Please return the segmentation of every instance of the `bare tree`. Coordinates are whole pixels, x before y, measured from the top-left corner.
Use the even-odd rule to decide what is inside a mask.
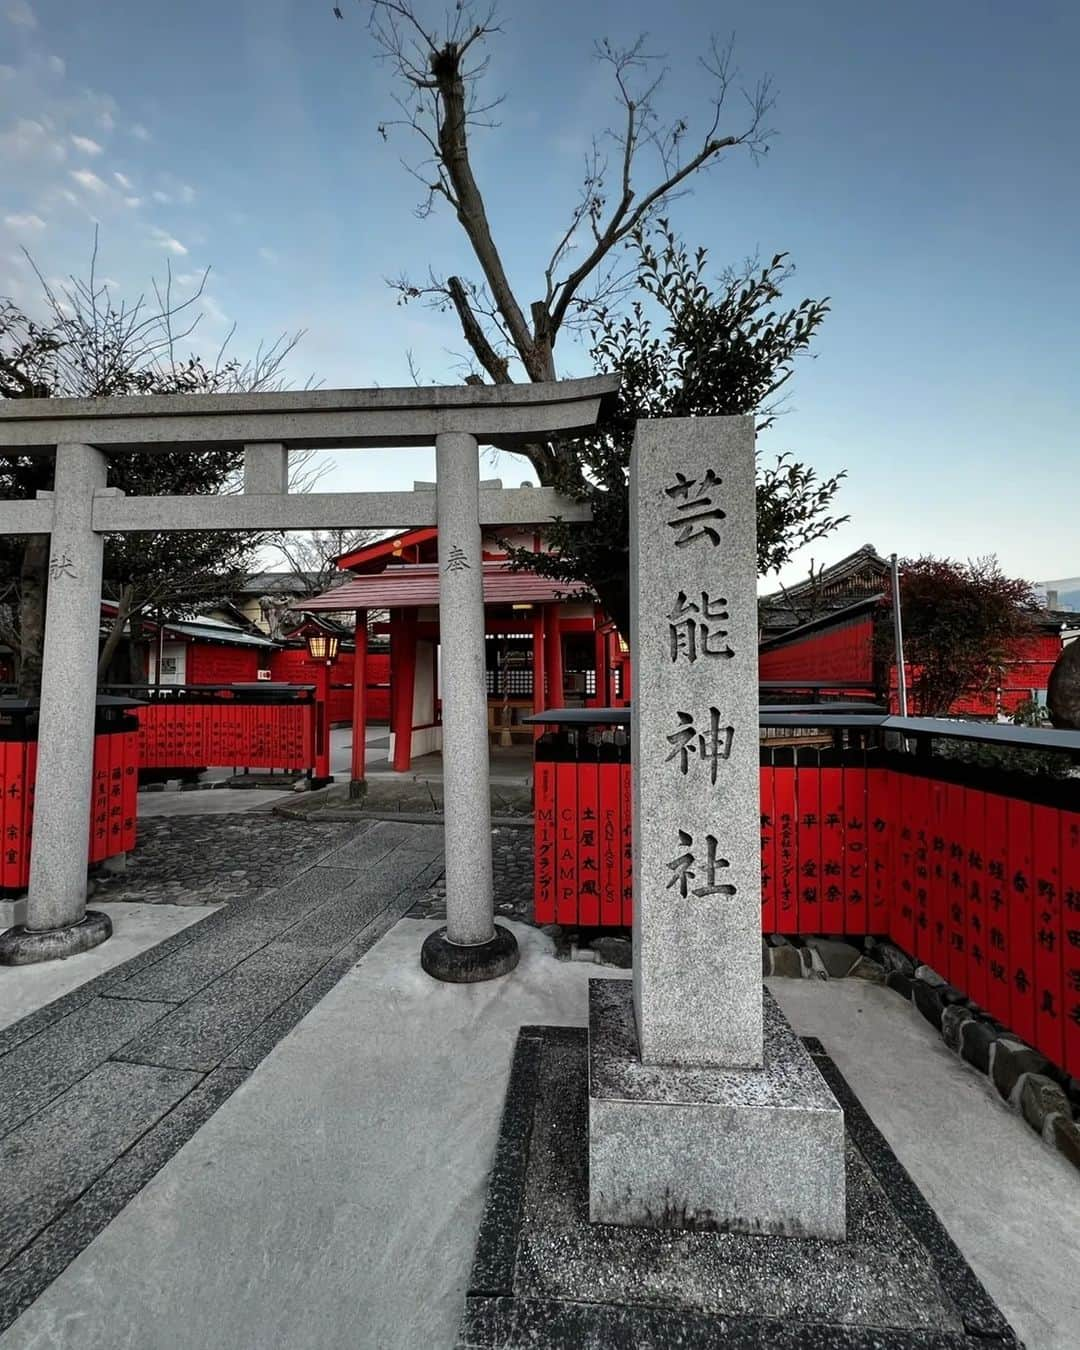
[[[59,286],[51,285],[26,253],[42,287],[42,319],[34,318],[10,300],[0,299],[0,398],[136,396],[146,394],[205,393],[282,388],[286,363],[303,334],[284,334],[244,362],[230,355],[231,328],[210,363],[181,351],[200,323],[199,305],[209,268],[187,298],[175,298],[172,273],[133,303],[114,298],[97,274],[98,239],[96,231],[87,274]],[[118,605],[101,658],[104,671],[126,627],[137,628],[139,615],[160,604],[168,592],[185,604],[213,593],[215,575],[223,586],[243,569],[243,561],[267,539],[239,532],[207,534],[109,536],[106,542],[105,592]],[[45,535],[0,542],[0,634],[16,653],[20,689],[33,694],[40,680],[49,544]],[[242,456],[230,451],[203,451],[178,457],[118,456],[112,467],[113,482],[130,493],[239,491]],[[0,455],[0,497],[25,498],[52,487],[52,458]],[[293,490],[309,489],[324,469],[307,455],[294,456],[291,472]]]
[[[729,131],[722,126],[737,78],[730,47],[712,41],[700,63],[712,82],[712,93],[698,118],[662,116],[660,96],[668,73],[662,56],[651,51],[644,35],[625,48],[601,38],[593,54],[611,73],[620,125],[597,132],[586,157],[581,190],[551,255],[543,266],[538,298],[523,306],[510,282],[471,159],[471,132],[491,125],[501,98],[484,98],[480,86],[489,61],[483,48],[499,30],[497,9],[460,0],[446,10],[440,27],[421,21],[417,0],[370,0],[369,28],[380,54],[398,78],[395,102],[401,115],[379,125],[385,138],[393,127],[405,127],[425,148],[419,160],[405,164],[425,189],[417,213],[426,217],[441,198],[451,206],[479,264],[481,280],[431,274],[420,284],[403,275],[392,283],[402,304],[419,299],[455,311],[473,359],[494,384],[512,383],[515,361],[530,382],[556,379],[555,347],[560,331],[595,317],[633,285],[637,267],[623,265],[621,246],[659,209],[684,190],[692,176],[718,162],[725,152],[741,148],[755,155],[767,149],[770,133],[765,123],[773,101],[768,78],[743,95],[744,107],[739,124]],[[525,450],[543,482],[580,477],[569,446],[535,445]]]
[[[270,541],[270,547],[277,552],[287,565],[287,575],[296,581],[295,594],[266,595],[260,602],[272,636],[280,636],[286,617],[304,609],[302,596],[323,593],[348,580],[348,573],[342,571],[335,565],[338,558],[359,548],[379,537],[381,531],[373,529],[353,530],[335,528],[315,531],[276,533]]]

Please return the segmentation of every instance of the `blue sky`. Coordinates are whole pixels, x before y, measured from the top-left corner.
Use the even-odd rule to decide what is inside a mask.
[[[695,60],[712,30],[735,34],[737,61],[748,82],[768,71],[778,91],[773,147],[760,166],[739,155],[716,166],[669,213],[688,242],[707,246],[717,267],[786,250],[798,266],[790,297],[830,295],[833,310],[764,451],[790,449],[824,473],[848,469],[841,505],[853,522],[797,559],[785,579],[868,541],[885,553],[997,554],[1008,571],[1037,580],[1077,572],[1078,372],[1080,129],[1074,91],[1080,8],[1063,0],[950,0],[946,3],[667,3],[504,0],[503,33],[492,40],[488,88],[505,95],[500,128],[477,139],[475,164],[519,297],[527,304],[573,200],[585,145],[615,114],[607,76],[590,56],[596,36],[627,42],[644,30],[672,70],[664,105],[672,115],[700,114],[708,88]],[[182,288],[211,264],[195,350],[210,352],[235,321],[237,354],[284,330],[308,330],[292,366],[298,384],[312,373],[327,387],[408,384],[407,350],[427,381],[457,381],[463,344],[451,316],[396,305],[383,280],[402,271],[476,271],[448,211],[423,221],[412,215],[419,188],[398,163],[414,149],[402,133],[384,142],[376,127],[393,114],[391,72],[375,62],[361,4],[340,0],[348,21],[339,23],[324,0],[195,0],[169,6],[138,0],[0,0],[0,294],[32,295],[19,247],[26,244],[50,278],[81,270],[100,221],[102,272],[130,297],[171,264]],[[429,453],[339,454],[327,486],[356,489],[403,486],[434,473]],[[561,375],[588,373],[587,353],[568,340],[557,350]],[[511,483],[528,476],[524,463],[505,455],[495,470]]]

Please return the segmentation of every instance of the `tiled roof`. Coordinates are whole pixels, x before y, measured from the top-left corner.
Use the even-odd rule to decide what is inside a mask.
[[[303,610],[335,611],[362,608],[414,607],[436,605],[439,599],[439,572],[436,563],[399,565],[376,574],[355,576],[328,592],[303,602]],[[483,562],[483,591],[485,604],[544,603],[562,600],[567,594],[584,588],[582,583],[561,582],[541,577],[529,571],[511,571],[505,563]]]

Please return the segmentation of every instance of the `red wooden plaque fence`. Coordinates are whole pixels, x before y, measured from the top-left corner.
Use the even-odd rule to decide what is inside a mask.
[[[133,730],[119,730],[96,735],[93,769],[88,863],[95,863],[135,848],[138,772],[138,733]],[[24,892],[29,882],[37,755],[37,741],[0,741],[0,830],[3,844],[0,853],[0,891]]]
[[[295,770],[311,769],[314,763],[314,705],[309,696],[274,703],[263,697],[251,702],[226,687],[218,690],[208,688],[204,695],[185,693],[153,700],[138,709],[140,767],[144,769],[193,769],[216,766]]]
[[[887,936],[919,961],[927,963],[994,1016],[1074,1075],[1080,1076],[1080,784],[876,751],[800,750],[764,750],[761,777],[762,920],[764,932]],[[592,927],[630,924],[632,918],[630,860],[630,766],[627,746],[603,745],[579,751],[575,737],[549,734],[537,741],[535,840],[537,921]]]

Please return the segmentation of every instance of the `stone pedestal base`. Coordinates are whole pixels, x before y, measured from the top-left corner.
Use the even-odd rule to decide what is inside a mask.
[[[90,950],[109,938],[113,931],[112,921],[106,913],[88,910],[80,923],[55,929],[34,930],[19,926],[0,934],[0,964],[23,965],[64,958]]]
[[[843,1239],[846,1231],[844,1121],[842,1108],[768,992],[764,991],[764,1065],[756,1070],[644,1065],[639,1058],[630,982],[617,980],[590,981],[589,1114],[589,1216],[593,1223]]]
[[[480,982],[506,975],[517,966],[519,959],[518,945],[512,933],[499,925],[494,925],[494,937],[485,943],[473,945],[460,945],[448,941],[446,927],[431,933],[421,947],[421,965],[424,971],[432,977],[445,982],[460,983]]]

